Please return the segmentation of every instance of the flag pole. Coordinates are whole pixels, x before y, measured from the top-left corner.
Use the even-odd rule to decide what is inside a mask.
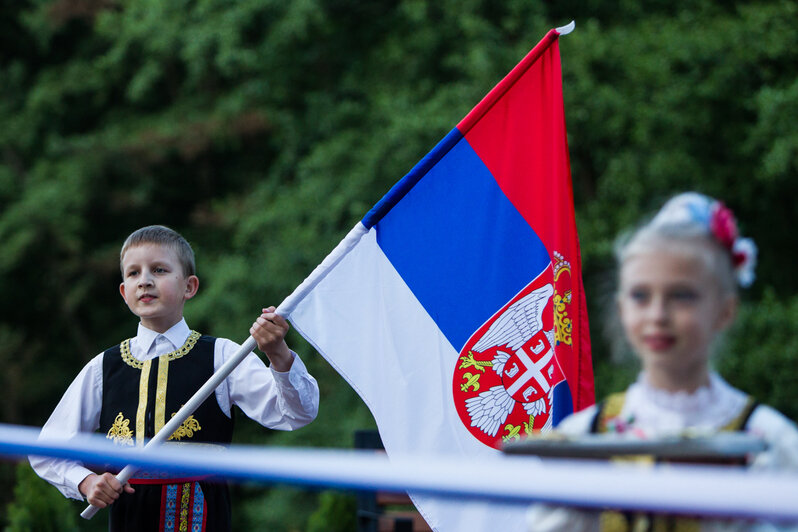
[[[143,450],[160,445],[171,436],[194,411],[199,407],[230,374],[257,346],[256,340],[251,335],[240,347],[237,352],[224,363],[209,379],[162,428],[144,447]],[[125,484],[138,469],[128,464],[116,477],[120,483]],[[79,515],[85,519],[91,519],[100,508],[90,505]]]

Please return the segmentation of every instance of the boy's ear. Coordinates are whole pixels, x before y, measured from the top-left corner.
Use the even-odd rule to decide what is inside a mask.
[[[198,277],[195,275],[190,275],[186,280],[186,290],[184,294],[184,299],[188,300],[194,297],[198,291],[199,283]]]
[[[122,297],[126,302],[125,295],[125,284],[123,281],[121,284],[120,282],[119,290]]]

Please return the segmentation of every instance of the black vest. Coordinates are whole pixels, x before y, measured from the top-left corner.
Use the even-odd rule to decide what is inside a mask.
[[[192,332],[185,345],[176,351],[142,363],[130,356],[128,340],[105,351],[103,357],[103,391],[99,430],[116,443],[124,445],[143,445],[156,434],[214,373],[214,352],[215,338]],[[211,394],[168,440],[177,442],[230,444],[233,430],[233,420],[220,409],[215,394]]]

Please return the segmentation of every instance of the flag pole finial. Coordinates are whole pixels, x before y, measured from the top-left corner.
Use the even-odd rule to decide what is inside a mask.
[[[559,27],[555,28],[555,30],[560,36],[569,34],[570,33],[574,30],[575,26],[575,22],[573,19],[570,23],[564,26]]]

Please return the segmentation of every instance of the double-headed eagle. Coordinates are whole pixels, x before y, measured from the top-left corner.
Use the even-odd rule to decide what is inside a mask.
[[[528,358],[522,347],[543,329],[542,313],[554,291],[550,283],[531,292],[514,303],[490,326],[486,332],[473,347],[472,351],[479,353],[493,347],[510,349],[513,354],[521,354],[524,358]],[[471,425],[494,437],[516,404],[516,400],[511,396],[516,390],[509,390],[503,385],[496,385],[478,395],[465,401],[467,410],[471,419]],[[538,385],[546,395],[535,400],[522,403],[525,410],[532,417],[549,411],[552,399],[552,389],[542,372],[538,371],[536,380]],[[548,373],[552,371],[551,359],[554,355],[554,331],[544,331],[547,342],[540,341],[537,346],[531,346],[531,351],[537,355],[546,350],[545,354],[534,364],[539,368],[548,368]],[[511,354],[498,349],[491,365],[493,369],[501,379]],[[512,372],[519,370],[515,366],[508,371],[508,376],[513,377]],[[544,429],[551,426],[550,415],[544,427]]]

